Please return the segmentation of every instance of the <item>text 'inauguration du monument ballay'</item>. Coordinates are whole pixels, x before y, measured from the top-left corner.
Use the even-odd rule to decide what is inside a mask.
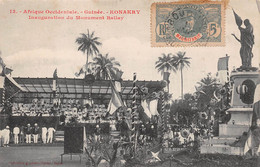
[[[9,14],[14,14],[19,15],[17,14],[26,15],[30,21],[31,20],[117,20],[121,21],[125,19],[126,16],[133,15],[139,15],[141,11],[139,10],[130,10],[126,9],[122,10],[109,10],[105,11],[99,10],[26,10],[21,10],[11,9]]]

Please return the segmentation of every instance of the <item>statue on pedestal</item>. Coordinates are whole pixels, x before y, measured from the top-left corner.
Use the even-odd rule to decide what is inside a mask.
[[[241,68],[244,69],[251,68],[251,62],[253,55],[252,50],[254,43],[253,27],[249,20],[247,19],[244,20],[245,29],[241,27],[242,23],[242,19],[233,11],[235,16],[236,21],[236,25],[237,24],[241,34],[240,39],[235,36],[237,35],[233,34],[232,34],[235,38],[235,39],[241,43],[240,54],[242,62],[242,64]]]

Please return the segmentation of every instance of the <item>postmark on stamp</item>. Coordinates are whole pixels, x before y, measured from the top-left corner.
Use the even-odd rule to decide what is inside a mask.
[[[224,46],[225,44],[224,31],[225,27],[224,16],[224,4],[220,1],[208,2],[204,2],[179,1],[181,2],[157,3],[153,3],[151,7],[151,45],[154,47],[175,47],[182,46],[186,47],[193,46]]]

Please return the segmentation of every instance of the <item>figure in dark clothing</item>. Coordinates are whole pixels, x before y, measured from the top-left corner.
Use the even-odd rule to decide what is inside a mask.
[[[241,46],[240,50],[240,54],[242,62],[242,67],[251,67],[251,60],[253,56],[252,50],[254,43],[253,27],[249,20],[247,19],[244,20],[245,29],[241,27],[242,23],[242,21],[240,17],[238,17],[235,13],[236,21],[238,21],[237,24],[241,34],[240,39],[238,38],[233,34],[232,34],[235,38],[236,40],[240,42]]]
[[[64,111],[62,111],[62,114],[60,116],[60,125],[63,126],[65,125],[65,122],[66,116],[64,115]]]
[[[26,143],[31,143],[31,141],[32,129],[30,124],[27,124],[27,127],[25,129],[26,139]]]
[[[98,124],[96,126],[94,136],[95,134],[95,140],[96,142],[100,142],[101,129]]]
[[[124,137],[129,138],[128,131],[129,133],[129,128],[126,122],[125,123],[125,119],[124,116],[119,124],[120,135]]]
[[[146,140],[146,129],[143,123],[140,128],[140,131],[139,140],[141,144],[144,144]]]
[[[20,128],[20,132],[19,137],[20,141],[18,142],[23,143],[24,143],[25,139],[25,132],[24,128],[26,127],[22,126]]]
[[[38,143],[38,136],[40,132],[40,129],[37,123],[35,123],[33,130],[32,128],[33,132],[33,139],[34,143]]]

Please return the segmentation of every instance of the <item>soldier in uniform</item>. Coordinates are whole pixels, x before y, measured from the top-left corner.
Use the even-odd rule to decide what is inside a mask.
[[[38,137],[40,130],[40,129],[37,123],[34,124],[33,133],[33,139],[34,143],[38,143]]]
[[[26,139],[26,143],[31,143],[31,139],[32,129],[30,124],[27,124],[27,127],[25,129]]]

